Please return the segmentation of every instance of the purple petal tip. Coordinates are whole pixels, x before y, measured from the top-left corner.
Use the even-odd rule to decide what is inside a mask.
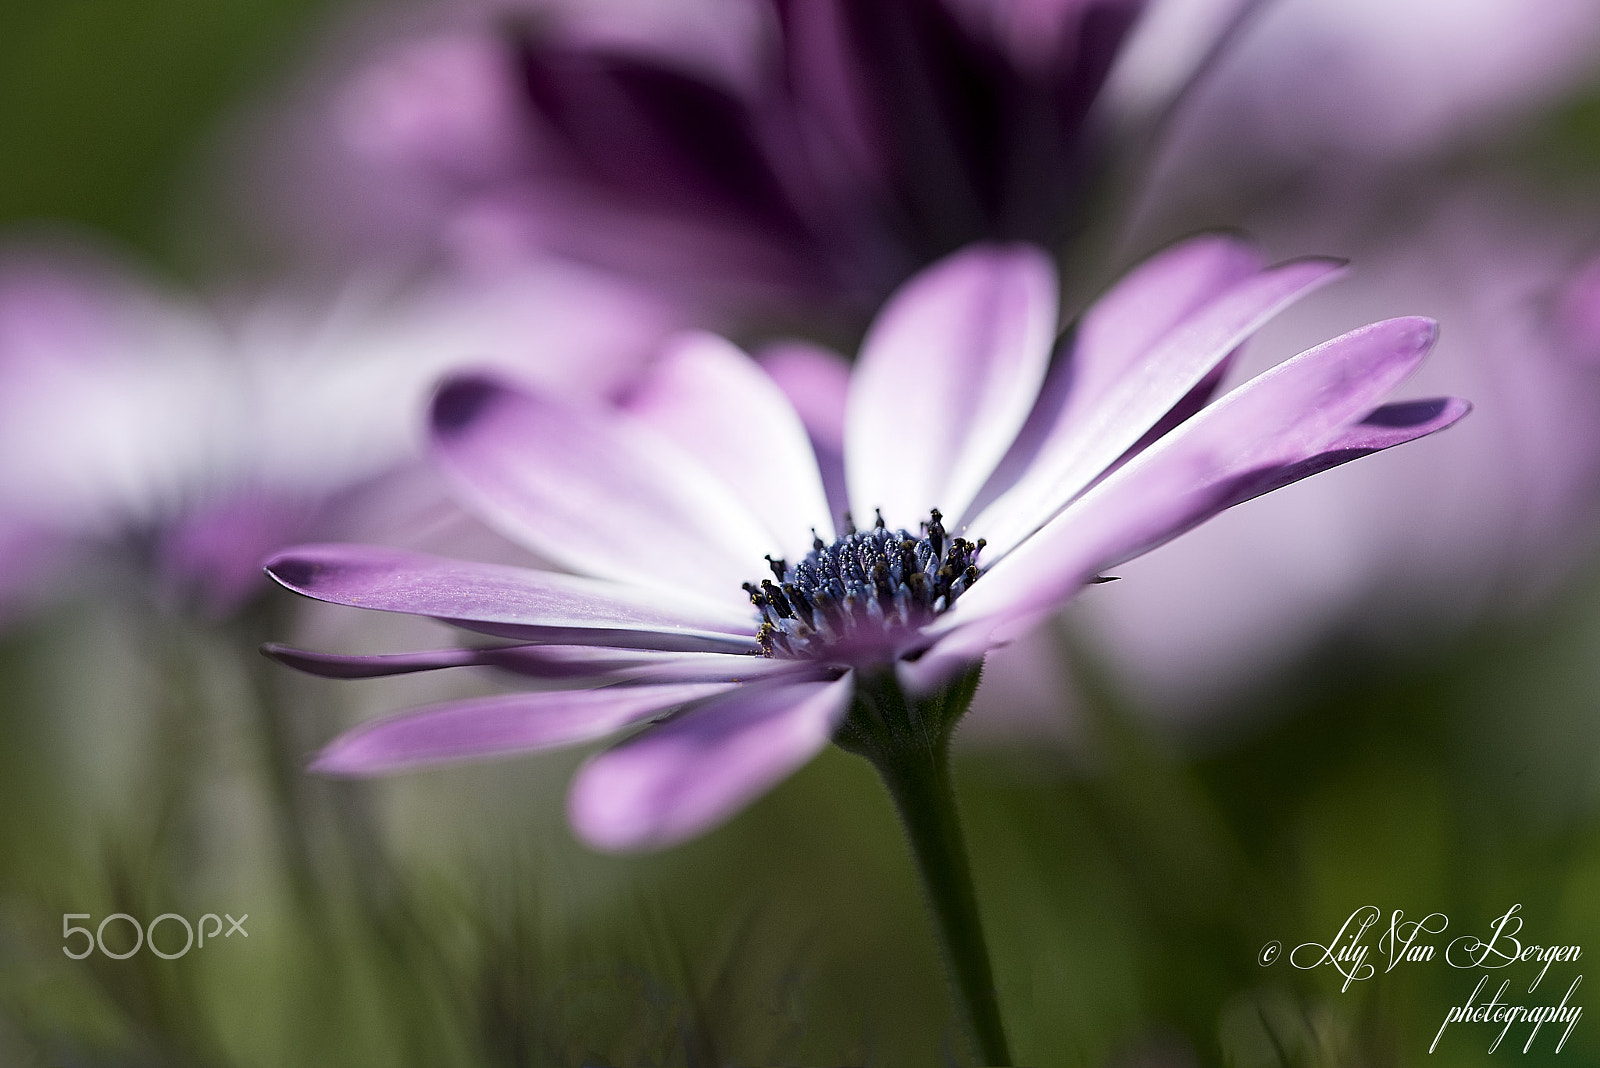
[[[1439,335],[1439,323],[1431,318],[1419,316],[1400,317],[1396,322],[1403,323],[1410,327],[1409,340],[1417,352],[1425,352],[1433,346]]]
[[[1392,403],[1378,409],[1362,420],[1362,424],[1398,429],[1420,426],[1433,421],[1446,413],[1447,409],[1456,409],[1455,419],[1459,419],[1470,410],[1470,404],[1454,398],[1431,398],[1431,399]]]
[[[354,777],[358,772],[339,757],[339,744],[335,742],[314,755],[307,765],[307,771],[314,774],[332,777]]]
[[[268,658],[280,662],[285,662],[285,656],[293,651],[291,647],[273,642],[266,642],[259,647],[259,651]]]
[[[500,385],[484,377],[465,377],[451,380],[442,385],[434,397],[432,408],[432,424],[436,433],[446,436],[458,433],[473,423],[502,390]]]
[[[303,591],[315,578],[318,565],[311,560],[288,553],[282,553],[268,559],[262,569],[268,577],[289,589],[298,592]]]

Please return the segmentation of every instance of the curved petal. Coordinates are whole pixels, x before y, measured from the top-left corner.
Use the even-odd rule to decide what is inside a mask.
[[[817,462],[805,426],[778,386],[743,351],[716,335],[697,333],[680,337],[665,351],[654,372],[627,404],[628,411],[681,446],[730,487],[739,500],[760,518],[785,557],[796,560],[810,549],[813,527],[828,541],[833,540],[833,528]]]
[[[657,726],[594,758],[576,777],[569,798],[569,816],[580,837],[595,847],[608,850],[663,848],[702,832],[719,823],[816,755],[828,744],[853,695],[853,680],[849,674],[835,681],[746,687]]]
[[[477,657],[483,650],[460,648],[392,654],[346,655],[299,649],[280,643],[265,643],[261,649],[263,654],[284,665],[315,676],[337,679],[360,679],[384,677],[483,663]]]
[[[1159,341],[1129,363],[1107,358],[1104,365],[1120,367],[1120,373],[1108,373],[1096,396],[1081,406],[1072,398],[1026,474],[971,523],[968,530],[987,539],[992,557],[1004,554],[1087,487],[1200,384],[1218,363],[1284,307],[1337,276],[1343,265],[1339,260],[1309,259],[1294,261],[1257,273],[1231,286],[1162,335]],[[1111,336],[1127,340],[1133,334],[1113,332]],[[1124,293],[1119,302],[1133,299]]]
[[[1433,398],[1426,400],[1401,402],[1380,407],[1360,422],[1347,428],[1314,455],[1292,462],[1264,469],[1238,482],[1225,507],[1230,507],[1372,453],[1428,435],[1451,426],[1471,411],[1471,403],[1457,398]]]
[[[469,505],[503,533],[573,570],[735,604],[745,599],[740,585],[760,573],[763,555],[780,549],[727,488],[682,450],[631,420],[607,411],[580,409],[475,376],[447,381],[435,398],[432,418],[433,450]]]
[[[464,666],[492,667],[539,679],[658,682],[740,682],[786,674],[805,674],[812,666],[803,662],[770,659],[746,653],[687,652],[605,647],[526,644],[477,649],[459,648],[393,654],[347,655],[304,650],[269,642],[262,651],[276,661],[316,676],[344,679],[374,678]]]
[[[896,678],[904,693],[914,698],[930,694],[982,659],[989,646],[985,643],[971,649],[960,641],[946,636],[924,651],[914,660],[903,659],[895,663]]]
[[[340,736],[317,755],[310,766],[311,771],[337,776],[367,776],[407,770],[430,765],[508,756],[590,742],[651,718],[665,710],[729,690],[737,684],[713,683],[706,684],[622,687],[518,693],[457,701],[412,711],[366,723]]]
[[[911,280],[891,299],[868,332],[851,386],[846,415],[846,464],[850,501],[856,514],[864,518],[880,507],[890,525],[911,528],[935,506],[954,516],[961,514],[1009,448],[1032,408],[1046,369],[1057,323],[1057,279],[1050,259],[1032,246],[981,246],[953,255]]]
[[[1162,340],[1190,317],[1233,287],[1261,272],[1266,266],[1260,251],[1249,241],[1227,234],[1209,234],[1191,238],[1158,253],[1131,270],[1086,311],[1078,328],[1072,361],[1073,389],[1069,407],[1075,411],[1090,410],[1123,375],[1131,372]]]
[[[750,609],[729,609],[654,591],[520,567],[460,561],[410,551],[361,545],[327,544],[298,547],[275,556],[266,565],[267,574],[288,589],[319,600],[364,608],[429,616],[479,631],[513,637],[553,640],[569,634],[588,644],[625,645],[643,642],[655,648],[699,647],[753,649],[754,622]]]
[[[1097,572],[1157,546],[1234,503],[1257,494],[1248,491],[1273,472],[1304,463],[1345,440],[1381,447],[1409,439],[1401,426],[1360,428],[1379,400],[1415,369],[1436,338],[1436,325],[1427,319],[1405,318],[1371,324],[1294,357],[1226,395],[1106,479],[992,567],[933,628],[940,633],[981,619],[1004,618],[1007,623],[989,633],[989,641],[1004,641],[1062,602]],[[1427,418],[1413,427],[1412,437],[1440,428],[1465,412],[1453,409],[1447,422]]]

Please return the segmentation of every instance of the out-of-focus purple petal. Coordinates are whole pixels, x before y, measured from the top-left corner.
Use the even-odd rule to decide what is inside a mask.
[[[389,654],[361,655],[345,655],[298,649],[279,643],[267,643],[261,647],[264,654],[285,665],[315,676],[338,679],[359,679],[376,678],[462,666],[483,664],[481,655],[492,650],[460,648]]]
[[[788,398],[803,422],[814,443],[838,455],[843,454],[845,417],[851,371],[849,361],[833,351],[803,342],[789,341],[775,344],[760,351],[758,362]]]
[[[326,544],[302,546],[275,556],[266,564],[268,575],[289,589],[320,600],[365,608],[430,616],[501,636],[556,640],[569,632],[586,644],[633,645],[643,643],[650,648],[753,648],[749,610],[720,610],[713,604],[625,585],[513,566],[458,561],[415,552],[361,545]]]
[[[814,671],[811,665],[738,653],[683,652],[594,646],[516,645],[486,648],[457,648],[394,654],[344,655],[305,650],[268,642],[262,652],[281,663],[320,677],[347,679],[374,678],[464,666],[494,667],[531,678],[606,681],[696,682],[739,682],[785,674],[806,674]]]
[[[1362,419],[1419,364],[1437,336],[1432,320],[1405,318],[1371,324],[1294,357],[1230,393],[1134,459],[997,562],[933,629],[941,632],[987,617],[1004,617],[1005,623],[989,632],[993,641],[1016,635],[1066,599],[1074,589],[1098,571],[1150,550],[1239,500],[1242,487],[1265,471],[1305,462],[1342,440],[1349,423]],[[1391,432],[1404,441],[1404,428],[1378,426],[1352,431],[1351,441],[1376,442]]]
[[[1594,365],[1600,365],[1600,257],[1584,265],[1563,289],[1557,301],[1554,317],[1556,340],[1561,349],[1576,359]]]
[[[849,509],[844,467],[844,425],[850,377],[850,365],[843,357],[829,350],[798,341],[780,342],[761,351],[758,361],[789,399],[807,429],[821,474],[831,516],[837,517]]]
[[[1109,375],[1095,402],[1080,412],[1069,398],[1067,414],[1047,440],[1027,474],[976,518],[969,528],[988,540],[991,559],[1008,551],[1097,478],[1194,389],[1206,376],[1253,332],[1289,304],[1337,276],[1344,264],[1333,260],[1305,258],[1259,272],[1227,288],[1170,329],[1138,359],[1104,362],[1109,366],[1121,365],[1122,373]],[[1158,272],[1145,278],[1158,294],[1167,288],[1169,274]],[[1126,290],[1118,293],[1118,303],[1134,299]]]
[[[239,426],[251,420],[232,371],[215,358],[228,345],[224,330],[200,308],[143,284],[132,271],[89,250],[48,246],[0,249],[0,509],[17,520],[88,539],[118,533],[132,524],[157,525],[236,468],[242,453]]]
[[[810,548],[813,527],[826,541],[833,541],[833,528],[817,462],[804,425],[778,386],[743,351],[716,335],[697,333],[678,337],[627,405],[629,411],[685,449],[725,483],[762,522],[786,559],[800,559]]]
[[[990,646],[986,643],[970,649],[958,641],[951,641],[947,636],[913,660],[901,660],[895,663],[896,678],[903,691],[912,698],[919,698],[931,693],[982,659]]]
[[[368,723],[346,732],[318,754],[310,770],[338,776],[369,776],[446,763],[511,756],[594,741],[650,718],[666,710],[728,690],[733,684],[706,684],[651,686],[620,686],[586,690],[519,693],[464,700],[416,710]]]
[[[904,286],[879,315],[866,339],[851,388],[846,417],[846,462],[851,504],[863,520],[881,507],[890,526],[912,527],[935,506],[954,516],[961,514],[1005,454],[1028,415],[1044,375],[1057,321],[1056,275],[1050,260],[1035,248],[980,246],[949,258]]]
[[[178,518],[159,534],[157,552],[164,582],[188,595],[208,616],[221,617],[231,614],[262,589],[261,561],[272,552],[304,538],[322,510],[320,501],[297,499],[287,494],[242,491]]]
[[[463,377],[446,382],[435,399],[432,421],[435,453],[467,504],[504,533],[571,569],[732,606],[746,599],[740,588],[764,554],[780,552],[780,547],[730,491],[683,450],[633,421],[608,412],[578,408],[512,389],[482,377]]]
[[[1241,170],[1304,168],[1311,160],[1326,167],[1369,166],[1374,158],[1415,156],[1514,117],[1589,78],[1600,37],[1600,11],[1582,0],[1413,0],[1399,5],[1370,0],[1341,3],[1294,0],[1264,4],[1182,108],[1166,149],[1181,165],[1167,175],[1167,195],[1183,196],[1183,185],[1241,184]],[[1174,8],[1225,7],[1232,0],[1190,0],[1169,5]],[[1135,63],[1167,58],[1152,48],[1147,57],[1128,56]]]
[[[1059,77],[1077,75],[1078,93],[1092,99],[1129,25],[1145,5],[1143,0],[950,0],[951,9],[966,20],[975,32],[986,34],[1003,46],[1024,68]],[[1084,99],[1072,110],[1077,112],[1088,105]],[[1104,28],[1094,25],[1097,20],[1111,23]],[[1081,73],[1072,69],[1081,65],[1090,69]]]
[[[642,57],[563,48],[526,33],[518,40],[521,83],[527,99],[550,137],[560,145],[587,181],[649,209],[686,211],[714,218],[737,213],[749,224],[804,242],[808,230],[785,194],[784,185],[763,148],[749,108],[735,95],[705,79]]]
[[[835,681],[746,687],[659,725],[592,760],[576,777],[569,799],[569,816],[576,831],[592,846],[609,850],[664,848],[715,826],[816,755],[828,744],[853,695],[853,680],[849,674]]]
[[[506,50],[486,35],[457,30],[402,43],[352,79],[340,95],[334,124],[352,150],[396,175],[413,168],[444,184],[482,181],[526,165],[529,148],[521,138],[524,122]]]

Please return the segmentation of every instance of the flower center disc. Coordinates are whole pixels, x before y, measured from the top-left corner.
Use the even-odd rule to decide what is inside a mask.
[[[813,547],[803,560],[791,566],[781,559],[767,558],[774,577],[742,585],[763,617],[756,636],[763,656],[838,661],[856,666],[895,659],[919,629],[945,610],[982,574],[976,559],[985,542],[947,537],[939,510],[934,508],[919,534],[887,529],[880,511],[871,530],[857,531],[847,513],[844,524],[845,533],[830,545],[814,536]]]

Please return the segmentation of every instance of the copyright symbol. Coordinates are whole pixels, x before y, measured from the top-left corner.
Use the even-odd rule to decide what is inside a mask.
[[[1265,944],[1258,955],[1258,963],[1263,967],[1272,965],[1278,957],[1281,951],[1281,942],[1274,940]]]

